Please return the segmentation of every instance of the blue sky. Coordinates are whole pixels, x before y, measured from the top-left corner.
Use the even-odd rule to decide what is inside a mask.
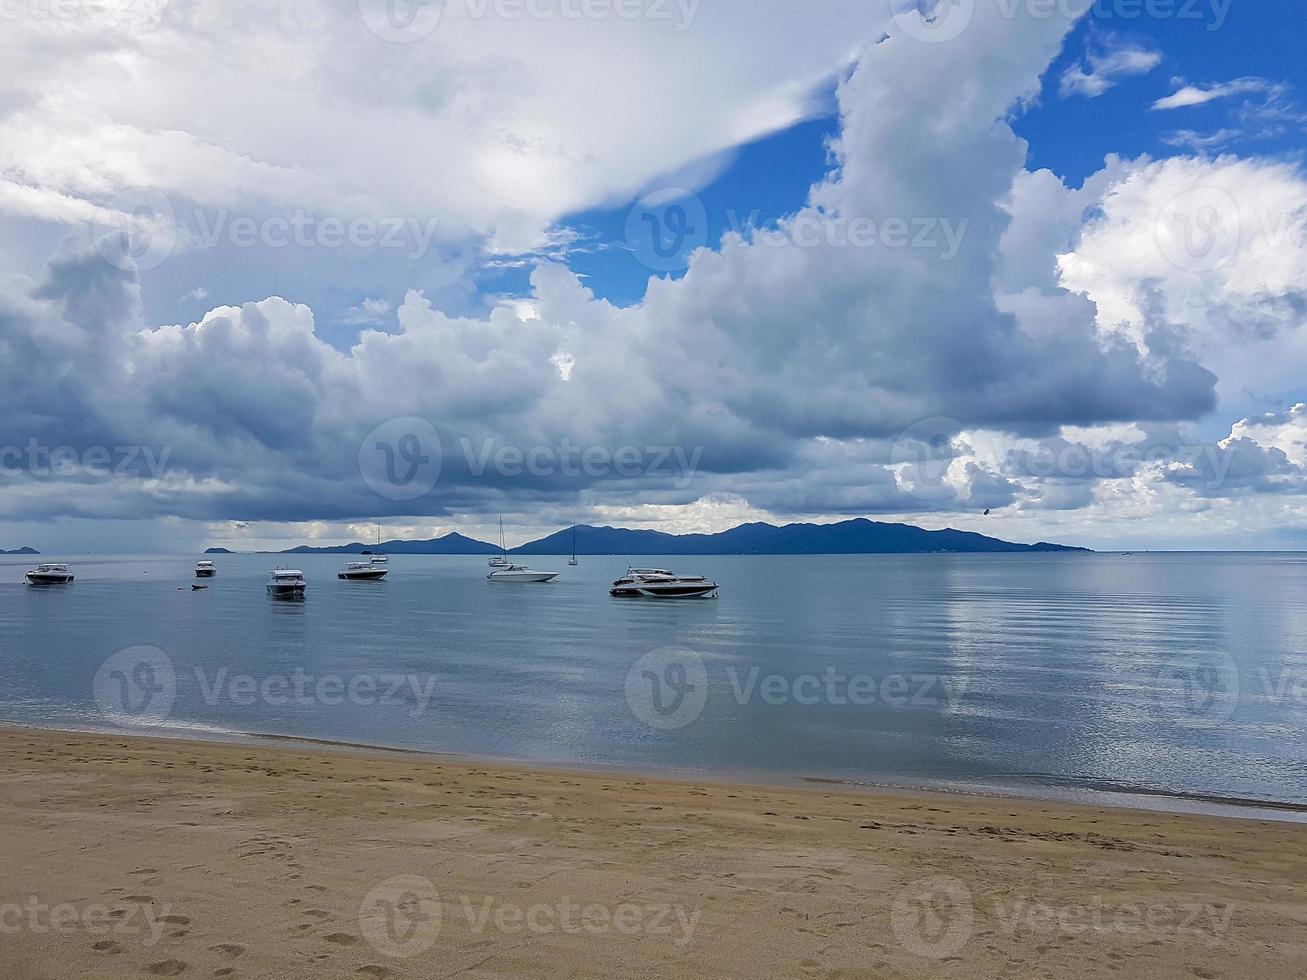
[[[1189,151],[1167,140],[1179,130],[1213,133],[1228,128],[1242,128],[1242,134],[1211,148],[1209,152],[1250,152],[1298,157],[1303,149],[1301,125],[1238,125],[1238,106],[1225,99],[1171,113],[1150,111],[1153,103],[1175,92],[1181,81],[1205,86],[1249,76],[1287,85],[1286,102],[1301,108],[1300,94],[1307,91],[1307,61],[1299,35],[1284,26],[1300,11],[1288,0],[1225,5],[1225,0],[1206,0],[1201,4],[1157,2],[1163,17],[1138,16],[1128,0],[1118,3],[1100,2],[1068,38],[1064,51],[1049,67],[1040,99],[1014,115],[1014,130],[1029,141],[1030,167],[1049,169],[1074,186],[1101,170],[1108,155],[1168,157]],[[707,241],[713,244],[751,215],[764,225],[797,211],[806,203],[809,189],[831,170],[828,142],[839,135],[839,120],[832,89],[815,100],[820,109],[809,119],[736,149],[711,169],[722,171],[696,190],[708,216]],[[650,273],[623,240],[634,198],[614,205],[566,215],[560,221],[582,235],[581,247],[568,260],[598,296],[624,306],[642,299]],[[1125,77],[1094,98],[1060,94],[1060,79],[1071,66],[1084,65],[1090,54],[1130,44],[1159,55],[1158,65],[1144,74]],[[528,269],[484,273],[477,281],[482,294],[528,293]]]

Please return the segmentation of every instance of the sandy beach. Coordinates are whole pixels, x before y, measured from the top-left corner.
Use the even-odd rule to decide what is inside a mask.
[[[170,741],[5,729],[0,737],[0,975],[5,978],[126,977],[928,977],[1299,977],[1307,973],[1307,833],[1302,826],[996,799],[678,782],[624,775],[553,772],[398,754]]]

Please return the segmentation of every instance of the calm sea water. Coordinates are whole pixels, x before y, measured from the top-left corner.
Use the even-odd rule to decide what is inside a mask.
[[[272,602],[263,589],[274,558],[219,555],[219,574],[206,591],[191,592],[193,557],[68,557],[78,580],[67,588],[30,588],[20,583],[30,559],[0,558],[0,719],[35,724],[213,735],[259,733],[527,760],[716,774],[775,775],[1041,791],[1071,787],[1219,796],[1307,804],[1307,557],[1294,555],[976,556],[639,558],[722,583],[720,600],[679,603],[612,600],[606,588],[627,566],[622,559],[532,560],[535,568],[560,568],[564,579],[549,586],[490,585],[481,558],[393,557],[390,581],[370,584],[337,581],[341,557],[297,559],[311,583],[304,603]]]

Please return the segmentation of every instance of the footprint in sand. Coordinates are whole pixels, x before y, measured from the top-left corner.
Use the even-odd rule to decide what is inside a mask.
[[[310,909],[304,911],[302,914],[308,917],[323,920],[331,918],[331,913],[320,909]]]
[[[213,970],[210,976],[217,977],[225,977],[234,975],[236,972],[235,968],[228,967]]]
[[[324,937],[326,941],[339,945],[351,946],[357,944],[359,941],[358,937],[344,933],[333,933]]]
[[[115,941],[109,940],[104,940],[91,945],[91,949],[100,952],[112,954],[118,954],[123,951],[122,946]]]
[[[238,958],[245,952],[245,948],[237,944],[224,943],[209,947],[210,951],[222,953],[232,958]]]
[[[182,915],[169,914],[157,917],[157,920],[168,924],[181,925],[188,925],[191,921],[189,917]]]
[[[375,980],[385,980],[393,975],[393,972],[385,967],[377,965],[366,965],[357,969],[356,974],[360,976],[375,978]]]
[[[183,961],[175,960],[166,960],[149,965],[144,968],[145,973],[156,976],[178,976],[188,969],[189,964]]]

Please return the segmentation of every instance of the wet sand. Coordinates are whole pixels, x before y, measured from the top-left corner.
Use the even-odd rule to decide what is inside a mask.
[[[674,781],[627,775],[546,771],[411,755],[174,741],[0,729],[0,978],[234,977],[963,977],[1274,978],[1307,976],[1307,829],[1300,825],[948,795],[855,792],[841,787],[784,788]]]

